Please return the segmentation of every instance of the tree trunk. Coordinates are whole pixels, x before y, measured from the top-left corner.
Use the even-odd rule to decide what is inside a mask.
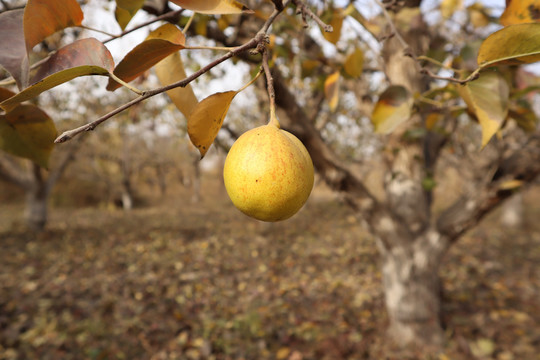
[[[26,192],[26,200],[25,217],[28,228],[33,231],[42,231],[46,225],[47,219],[47,207],[48,193],[44,182],[36,182],[35,186],[34,186]]]
[[[388,251],[383,251],[382,258],[383,263],[382,270],[385,300],[390,322],[389,329],[389,334],[396,344],[401,347],[408,345],[424,346],[429,345],[437,347],[443,344],[443,332],[441,322],[441,288],[438,270],[441,256],[437,253],[436,248],[429,246],[419,246],[425,244],[428,237],[437,238],[432,235],[423,235],[410,244],[394,247]]]

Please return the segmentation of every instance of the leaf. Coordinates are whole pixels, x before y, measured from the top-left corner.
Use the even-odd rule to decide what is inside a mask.
[[[21,105],[5,115],[0,115],[0,149],[1,149],[13,155],[30,159],[42,167],[47,168],[50,155],[54,147],[54,140],[57,134],[54,122],[50,119],[46,113],[36,106],[32,105]]]
[[[226,116],[231,103],[238,91],[228,91],[214,94],[204,99],[195,106],[188,120],[187,128],[190,139],[194,146],[198,148],[202,159],[216,137],[221,127]]]
[[[149,34],[145,41],[138,45],[125,56],[116,67],[114,71],[115,75],[126,82],[130,82],[142,74],[163,59],[173,53],[185,47],[185,36],[175,25],[169,24],[164,24]],[[106,90],[113,91],[122,85],[110,78]]]
[[[328,102],[331,111],[335,111],[337,107],[339,99],[339,71],[337,71],[327,77],[324,84],[324,88],[325,96]]]
[[[334,9],[329,20],[328,24],[332,26],[333,30],[332,32],[327,32],[321,29],[322,34],[325,39],[335,45],[339,40],[341,36],[341,31],[343,23],[344,18],[343,9]]]
[[[375,129],[375,132],[385,134],[392,132],[396,127],[406,121],[410,118],[413,101],[412,96],[404,86],[389,86],[381,95],[374,108],[371,119]]]
[[[84,16],[79,4],[76,0],[28,0],[24,13],[24,36],[26,43],[27,52],[32,51],[33,47],[49,36],[60,30],[73,26],[77,26],[81,25]]]
[[[179,81],[185,79],[186,75],[179,51],[171,55],[170,55],[155,65],[155,70],[162,87]],[[190,84],[188,85],[184,87],[180,87],[167,91],[167,94],[171,99],[175,105],[183,114],[187,119],[198,102],[196,97]]]
[[[0,103],[0,106],[7,112],[11,111],[20,103],[35,97],[47,90],[80,76],[93,75],[108,75],[114,67],[114,62],[112,56],[106,47],[100,42],[93,38],[79,40],[60,49],[38,68],[32,79],[35,83],[14,96]]]
[[[494,134],[498,132],[508,113],[509,87],[503,76],[496,72],[491,71],[482,73],[478,79],[458,87],[458,92],[466,103],[470,111],[476,115],[482,129],[482,148],[486,145]]]
[[[467,7],[469,18],[470,23],[476,28],[480,28],[489,25],[490,19],[487,9],[480,3],[475,3]]]
[[[536,0],[506,0],[507,6],[500,18],[500,23],[505,26],[524,23],[540,22],[540,3]]]
[[[364,57],[363,51],[359,48],[356,48],[353,52],[348,55],[344,63],[344,69],[347,74],[352,77],[355,78],[359,77],[362,73],[363,69]]]
[[[144,0],[116,0],[115,17],[118,23],[122,30],[124,30],[133,17],[144,4]]]
[[[5,88],[0,88],[0,102],[11,97],[15,95],[15,93]]]
[[[450,18],[458,9],[462,8],[463,4],[463,0],[442,0],[440,6],[440,8],[441,16],[446,19]]]
[[[172,0],[170,1],[186,9],[191,10],[195,12],[207,14],[226,14],[249,13],[253,13],[248,7],[237,1],[233,0],[207,0],[203,1],[197,0]]]
[[[0,13],[0,36],[2,40],[0,43],[0,65],[8,71],[15,80],[19,88],[23,88],[27,84],[28,74],[28,61],[24,38],[23,22],[24,10],[19,9]]]
[[[510,25],[492,34],[485,39],[480,47],[477,61],[480,67],[485,67],[504,64],[505,65],[530,63],[540,61],[540,23],[529,23],[525,24]]]

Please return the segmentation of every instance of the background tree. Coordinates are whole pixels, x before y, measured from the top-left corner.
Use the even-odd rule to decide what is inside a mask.
[[[254,66],[254,74],[262,64],[272,102],[274,97],[283,126],[297,135],[307,147],[320,177],[335,190],[342,193],[375,238],[381,254],[386,303],[390,321],[390,332],[398,344],[441,344],[442,337],[440,285],[438,266],[451,245],[509,196],[533,180],[540,171],[536,117],[531,109],[530,93],[537,90],[537,79],[531,75],[524,81],[523,70],[514,66],[540,59],[539,25],[532,16],[539,6],[534,1],[510,2],[499,21],[506,27],[492,34],[488,9],[477,4],[466,9],[468,22],[445,21],[457,10],[446,2],[441,7],[439,21],[427,22],[419,1],[379,3],[378,15],[363,14],[353,2],[343,8],[334,3],[275,0],[271,3],[223,1],[199,2],[177,0],[171,2],[203,15],[185,17],[183,8],[169,12],[169,2],[146,3],[145,10],[159,16],[151,22],[167,20],[182,27],[183,31],[171,23],[160,26],[115,65],[103,42],[88,38],[70,43],[39,63],[27,64],[34,47],[53,32],[81,24],[83,15],[76,2],[49,1],[46,6],[67,16],[61,19],[51,17],[37,2],[29,1],[25,9],[2,13],[0,20],[0,31],[11,39],[9,50],[4,46],[0,63],[9,71],[20,92],[5,97],[0,105],[6,113],[2,120],[17,128],[18,121],[9,116],[18,110],[28,117],[37,110],[27,110],[20,104],[61,83],[83,75],[109,76],[108,91],[124,86],[136,93],[136,97],[94,121],[60,135],[55,142],[65,142],[146,99],[167,91],[177,108],[187,117],[187,129],[193,142],[203,157],[218,133],[232,100],[243,88],[214,94],[199,102],[188,84],[230,58],[239,58]],[[349,133],[348,142],[367,136],[363,132],[352,133],[350,129],[366,129],[367,118],[382,138],[379,159],[386,167],[382,194],[375,194],[338,154],[347,148],[335,133]],[[202,64],[200,69],[186,76],[179,53],[204,48],[187,46],[185,35],[191,40],[200,37],[210,40],[214,51],[227,53]],[[445,175],[452,166],[458,168],[464,188],[445,205],[436,202]],[[142,91],[127,83],[154,66],[163,87]],[[3,145],[3,149],[38,162],[47,158],[52,138],[41,139],[48,146],[31,156],[22,151],[20,145]],[[117,1],[116,17],[123,30],[143,4],[129,6]],[[323,31],[298,29],[316,22]],[[46,22],[54,24],[52,32],[37,26]],[[220,127],[209,127],[218,118]],[[48,119],[39,121],[52,128]],[[44,135],[36,130],[35,137]]]

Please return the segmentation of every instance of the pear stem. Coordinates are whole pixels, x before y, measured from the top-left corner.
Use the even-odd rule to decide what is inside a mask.
[[[267,91],[269,96],[270,106],[270,119],[267,125],[273,125],[280,129],[279,121],[277,119],[276,115],[275,92],[273,84],[273,78],[269,67],[268,56],[268,52],[266,48],[262,52],[262,67],[265,73],[266,78],[267,82]]]

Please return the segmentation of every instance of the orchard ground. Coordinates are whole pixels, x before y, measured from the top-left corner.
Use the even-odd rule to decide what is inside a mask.
[[[444,283],[443,303],[447,342],[444,352],[434,357],[425,355],[422,349],[411,350],[406,357],[396,354],[385,338],[386,322],[376,244],[359,225],[354,212],[337,197],[319,184],[304,209],[287,222],[268,224],[249,219],[232,206],[218,177],[205,177],[202,186],[202,201],[197,204],[190,203],[190,190],[173,188],[165,197],[148,196],[146,205],[128,212],[106,206],[94,207],[52,206],[49,223],[44,234],[34,235],[24,230],[21,219],[23,208],[17,200],[0,202],[0,359],[427,359],[540,359],[540,187],[526,191],[524,224],[519,228],[502,227],[496,212],[451,249],[440,270]],[[66,203],[67,194],[56,191],[52,204]]]

